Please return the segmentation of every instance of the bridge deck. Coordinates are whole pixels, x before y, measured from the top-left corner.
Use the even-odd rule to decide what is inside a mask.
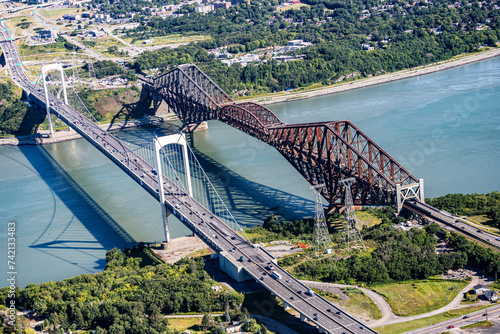
[[[448,226],[448,228],[467,235],[500,249],[500,238],[496,235],[484,231],[463,222],[449,213],[438,209],[428,204],[413,200],[408,200],[404,202],[403,207],[416,213],[423,216],[428,217],[437,222]]]
[[[270,278],[271,271],[265,268],[273,258],[264,250],[249,243],[240,235],[231,229],[226,224],[168,179],[163,177],[163,186],[165,193],[165,204],[170,211],[208,245],[217,252],[225,251],[237,261],[242,255],[247,260],[244,264],[245,271],[267,289],[280,298],[290,306],[329,333],[337,334],[348,333],[376,333],[316,294],[312,296],[306,295],[307,287],[277,265],[273,270],[283,275],[281,280]],[[158,180],[152,166],[122,144],[117,138],[106,132],[74,109],[50,95],[50,110],[118,166],[155,198],[159,201],[158,188]],[[43,90],[32,83],[23,71],[20,58],[14,43],[10,39],[10,31],[3,31],[4,38],[0,40],[0,44],[6,56],[7,65],[11,70],[13,78],[31,97],[41,105],[45,107],[45,100]],[[5,23],[0,20],[0,27],[5,28]]]

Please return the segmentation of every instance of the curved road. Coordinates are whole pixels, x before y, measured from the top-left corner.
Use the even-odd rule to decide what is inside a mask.
[[[356,288],[364,292],[378,307],[382,314],[382,318],[369,323],[372,328],[424,318],[455,309],[471,306],[469,305],[460,305],[463,295],[479,283],[479,279],[477,276],[473,276],[473,278],[469,284],[461,290],[453,300],[449,304],[445,306],[430,312],[413,316],[403,317],[395,315],[391,307],[382,296],[372,290],[358,286],[332,283],[319,282],[315,281],[301,280],[299,281],[309,287],[321,289],[328,288],[328,287],[341,288],[349,287]]]

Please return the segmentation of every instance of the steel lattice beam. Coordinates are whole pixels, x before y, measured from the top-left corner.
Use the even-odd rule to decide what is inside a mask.
[[[349,121],[323,122],[291,125],[285,124],[273,113],[268,109],[255,103],[236,103],[195,65],[183,65],[163,75],[154,79],[154,88],[164,99],[184,124],[197,123],[208,120],[217,119],[261,140],[276,148],[311,185],[325,184],[320,193],[333,205],[343,201],[342,187],[339,183],[344,177],[354,177],[357,181],[352,186],[354,204],[372,205],[394,204],[396,197],[396,185],[407,185],[419,182],[416,178],[353,124]]]

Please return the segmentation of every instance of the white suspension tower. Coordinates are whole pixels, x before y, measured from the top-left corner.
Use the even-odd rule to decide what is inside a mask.
[[[45,97],[46,111],[48,120],[50,135],[54,134],[53,133],[53,128],[51,118],[50,107],[52,102],[50,102],[47,88],[46,75],[48,71],[53,70],[59,71],[61,78],[63,95],[65,104],[68,105],[68,101],[66,89],[65,78],[64,72],[61,63],[56,63],[54,64],[43,64],[41,67],[41,72],[43,83],[44,93]]]
[[[332,248],[332,244],[331,239],[329,234],[323,207],[321,196],[321,189],[326,185],[324,184],[314,186],[310,187],[315,193],[315,219],[313,235],[313,244],[315,248],[316,256],[320,253],[325,253],[331,252]]]
[[[356,179],[351,177],[341,180],[340,183],[344,185],[345,197],[344,224],[344,240],[346,244],[346,248],[349,252],[351,242],[362,246],[364,251],[366,249],[358,227],[357,220],[352,197],[351,185]]]

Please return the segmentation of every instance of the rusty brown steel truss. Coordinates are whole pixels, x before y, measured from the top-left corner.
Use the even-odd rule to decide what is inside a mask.
[[[195,65],[182,65],[177,68],[154,79],[153,89],[161,95],[168,105],[184,124],[197,123],[208,120],[217,119],[275,147],[311,185],[326,184],[322,189],[322,194],[332,206],[341,203],[343,199],[343,187],[339,182],[346,177],[356,177],[356,183],[352,185],[352,197],[355,204],[362,205],[380,205],[393,204],[396,199],[396,184],[407,185],[419,182],[416,178],[353,124],[348,120],[340,121],[286,125],[269,109],[254,103],[236,103]]]

